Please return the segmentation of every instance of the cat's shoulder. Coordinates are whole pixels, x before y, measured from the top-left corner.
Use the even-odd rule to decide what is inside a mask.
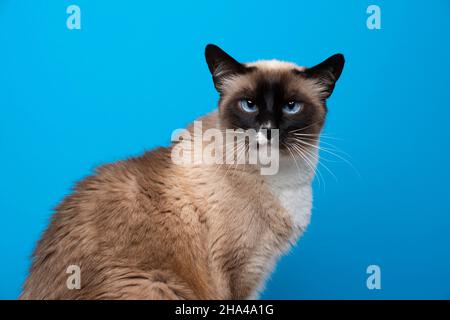
[[[100,202],[104,203],[113,202],[116,204],[120,203],[123,205],[128,202],[133,203],[137,201],[139,196],[144,192],[148,192],[157,187],[162,181],[164,176],[164,172],[170,170],[170,149],[161,147],[145,153],[139,156],[106,164],[96,167],[93,173],[75,184],[74,190],[74,194],[77,198],[81,197],[87,201]]]

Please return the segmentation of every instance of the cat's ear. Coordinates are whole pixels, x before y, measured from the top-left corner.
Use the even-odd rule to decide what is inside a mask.
[[[245,72],[246,67],[242,64],[237,61],[216,45],[208,44],[205,49],[205,57],[210,71],[213,77],[214,84],[217,90],[221,93],[221,87],[225,79],[233,75],[238,74]]]
[[[311,68],[308,68],[303,72],[310,78],[316,79],[318,85],[322,95],[324,99],[328,98],[332,93],[336,82],[339,78],[342,72],[345,62],[344,56],[341,54],[335,54],[319,64]]]

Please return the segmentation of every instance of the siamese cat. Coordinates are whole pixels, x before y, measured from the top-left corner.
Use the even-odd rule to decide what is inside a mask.
[[[262,175],[258,165],[196,163],[185,165],[174,164],[171,151],[177,144],[147,152],[140,156],[99,167],[94,174],[81,181],[56,209],[50,224],[35,249],[29,275],[24,285],[20,299],[249,299],[257,297],[276,261],[302,235],[310,220],[312,201],[312,184],[318,159],[317,147],[327,111],[326,100],[331,95],[344,66],[344,56],[338,53],[312,68],[301,67],[291,63],[275,60],[240,63],[215,45],[208,45],[204,53],[215,86],[220,96],[217,110],[200,119],[203,129],[215,128],[223,132],[228,129],[255,130],[259,146],[272,143],[271,129],[277,129],[279,168],[275,175]],[[71,274],[67,272],[69,266],[78,266],[80,288],[71,288],[67,283]]]

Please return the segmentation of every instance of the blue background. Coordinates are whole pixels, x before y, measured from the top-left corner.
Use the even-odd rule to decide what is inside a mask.
[[[158,145],[168,145],[171,133],[215,107],[217,98],[203,56],[204,46],[209,42],[218,44],[242,62],[274,57],[311,66],[337,52],[345,53],[347,64],[330,101],[326,133],[342,139],[329,141],[348,153],[360,176],[344,161],[326,162],[338,180],[322,169],[326,184],[315,182],[315,201],[311,225],[299,243],[278,265],[262,297],[296,299],[325,298],[389,299],[394,298],[450,298],[450,211],[449,182],[450,52],[449,1],[233,1],[160,2],[140,1],[24,1],[2,0],[0,4],[0,257],[0,298],[17,298],[29,264],[29,258],[36,241],[46,226],[52,209],[69,191],[74,182],[86,176],[96,165],[139,154]],[[82,8],[82,30],[68,30],[66,26],[66,7],[74,3]],[[366,7],[374,3],[382,8],[382,30],[369,30],[366,26]],[[380,265],[382,274],[382,290],[368,290],[366,268],[372,264]]]

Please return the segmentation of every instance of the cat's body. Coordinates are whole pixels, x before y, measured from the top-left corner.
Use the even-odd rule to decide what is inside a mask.
[[[257,165],[230,165],[194,164],[187,166],[175,165],[171,159],[172,147],[156,149],[139,157],[99,167],[95,174],[81,181],[74,190],[58,207],[50,225],[37,246],[29,276],[25,284],[21,299],[243,299],[256,297],[277,259],[301,234],[309,223],[312,200],[311,183],[314,176],[315,157],[306,162],[300,156],[294,161],[285,155],[281,156],[278,174],[266,176],[261,175]],[[81,288],[69,290],[66,283],[69,274],[65,272],[70,265],[78,265],[81,271]],[[212,113],[202,119],[205,129],[224,126],[223,111]],[[314,149],[310,149],[311,154],[317,154]]]

